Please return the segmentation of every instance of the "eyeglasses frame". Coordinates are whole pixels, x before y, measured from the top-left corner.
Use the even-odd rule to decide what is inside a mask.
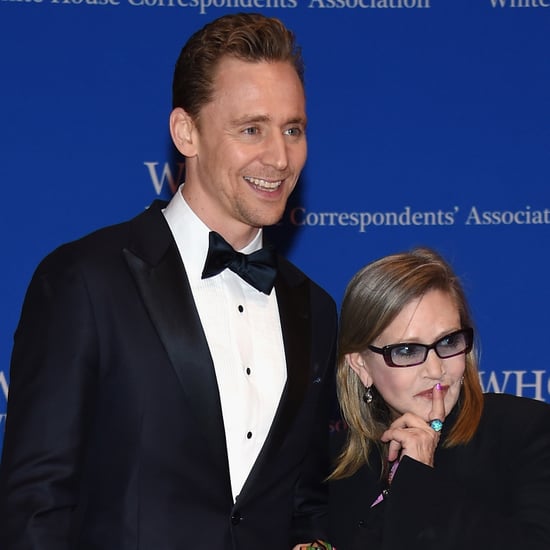
[[[473,347],[474,333],[473,328],[469,327],[465,327],[463,328],[443,336],[436,341],[429,345],[413,342],[405,342],[386,345],[380,348],[369,344],[367,348],[374,352],[382,355],[387,366],[394,368],[406,368],[420,365],[426,361],[430,350],[434,350],[437,355],[440,359],[446,359],[460,355],[469,353]],[[393,349],[404,346],[414,346],[419,346],[425,349],[425,355],[423,360],[415,363],[404,365],[398,365],[394,363],[391,357]],[[436,347],[442,340],[461,333],[464,333],[467,338],[467,346],[463,351],[442,357],[439,353]]]

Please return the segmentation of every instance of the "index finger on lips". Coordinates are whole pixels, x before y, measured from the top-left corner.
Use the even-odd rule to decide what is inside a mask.
[[[432,408],[429,414],[429,420],[440,419],[438,420],[444,421],[446,416],[444,400],[444,392],[440,383],[437,383],[434,387],[432,391]]]

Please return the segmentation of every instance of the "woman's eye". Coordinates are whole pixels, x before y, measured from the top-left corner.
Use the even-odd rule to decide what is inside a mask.
[[[400,346],[402,347],[394,348],[394,353],[402,357],[408,357],[412,355],[414,356],[418,351],[415,346]]]
[[[444,347],[455,347],[459,345],[460,345],[461,341],[460,335],[452,334],[440,340],[440,345]]]

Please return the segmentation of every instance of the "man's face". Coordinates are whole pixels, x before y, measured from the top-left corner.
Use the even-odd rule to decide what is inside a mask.
[[[275,224],[282,217],[288,198],[295,186],[306,159],[307,147],[305,132],[306,120],[304,89],[291,63],[275,62],[247,62],[226,56],[220,62],[215,73],[213,98],[201,110],[193,132],[194,154],[189,160],[184,195],[192,208],[210,228],[226,234],[240,235],[245,230]]]

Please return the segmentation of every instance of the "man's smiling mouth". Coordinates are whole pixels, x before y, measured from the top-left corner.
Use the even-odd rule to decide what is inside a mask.
[[[249,176],[244,176],[245,180],[252,185],[266,191],[273,191],[279,188],[282,184],[282,180],[273,181],[269,181],[262,179],[256,178]]]

